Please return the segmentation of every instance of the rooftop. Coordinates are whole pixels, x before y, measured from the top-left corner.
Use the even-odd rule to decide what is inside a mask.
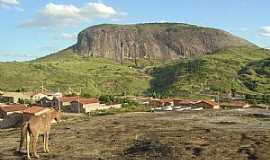
[[[19,104],[13,104],[11,105],[4,105],[0,106],[0,110],[6,112],[11,112],[22,111],[26,109],[27,107],[25,105]]]
[[[77,99],[72,102],[76,101],[75,102],[79,101],[79,103],[83,104],[87,104],[98,103],[99,102],[98,99],[92,98],[79,98],[79,100]]]
[[[63,102],[70,102],[78,100],[78,97],[76,96],[71,97],[67,96],[65,96],[58,99]]]
[[[219,104],[213,101],[205,100],[203,100],[197,103],[204,103],[208,104],[212,106],[216,106],[219,105]]]

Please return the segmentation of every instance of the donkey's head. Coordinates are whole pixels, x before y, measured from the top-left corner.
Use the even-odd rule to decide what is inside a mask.
[[[57,123],[60,122],[60,116],[61,118],[60,113],[62,113],[52,108],[50,112],[52,121],[56,121]]]

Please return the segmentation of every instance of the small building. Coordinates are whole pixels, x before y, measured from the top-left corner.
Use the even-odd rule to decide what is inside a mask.
[[[122,104],[110,104],[112,105],[101,104],[99,110],[103,110],[112,109],[118,109],[122,107]]]
[[[76,113],[88,113],[92,111],[100,110],[100,104],[98,100],[94,98],[88,98],[90,99],[83,98],[82,100],[81,98],[77,100],[71,102],[70,111]]]
[[[149,104],[152,108],[152,111],[171,111],[174,109],[172,108],[174,105],[174,103],[172,99],[154,99],[156,100],[151,100]]]
[[[205,109],[220,109],[220,105],[217,103],[213,101],[203,100],[201,101],[197,102],[199,103],[194,104],[199,107],[203,107]]]
[[[32,106],[30,107],[25,109],[21,112],[25,115],[33,116],[37,116],[47,112],[51,110],[49,108],[45,108],[40,106]]]
[[[44,97],[42,98],[38,101],[37,100],[37,104],[43,107],[48,107],[59,108],[60,104],[59,98],[58,100],[56,97]]]
[[[46,93],[47,97],[52,97],[59,98],[63,97],[62,93],[60,92],[54,92],[56,93],[52,92],[50,93]]]
[[[19,104],[13,104],[11,105],[4,105],[0,106],[0,118],[2,118],[3,119],[9,115],[13,114],[14,113],[23,113],[21,112],[27,108],[25,105]]]
[[[175,107],[180,106],[181,107],[192,106],[197,103],[197,101],[191,100],[187,100],[177,99],[172,100],[174,101],[174,105]]]
[[[15,102],[14,97],[8,96],[0,95],[0,103],[2,103],[11,104]]]
[[[9,103],[19,103],[20,100],[24,100],[29,99],[30,101],[31,95],[33,93],[29,92],[3,92],[5,93],[1,96],[6,97],[12,97],[13,101]]]
[[[57,98],[61,98],[62,97],[62,93],[58,92],[54,93],[38,93],[31,95],[31,99],[33,103],[34,103],[39,101],[45,97],[49,99]]]
[[[249,108],[250,106],[251,105],[243,101],[233,101],[222,105],[223,108],[228,109],[234,109],[245,108]]]
[[[46,94],[42,93],[36,93],[32,95],[31,94],[31,99],[33,103],[34,103],[41,100],[43,98],[47,96]]]
[[[61,106],[70,106],[72,101],[75,101],[79,99],[79,97],[77,96],[71,96],[73,97],[69,96],[64,96],[60,98],[59,98]]]
[[[173,106],[174,105],[174,101],[171,99],[153,99],[155,100],[151,100],[149,103],[150,106],[153,107],[160,107]]]

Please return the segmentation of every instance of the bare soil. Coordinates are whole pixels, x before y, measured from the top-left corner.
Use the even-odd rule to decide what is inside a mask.
[[[248,110],[195,111],[175,112],[153,113],[129,113],[88,118],[88,117],[72,115],[65,115],[62,122],[53,126],[50,139],[50,148],[51,152],[49,154],[43,153],[41,137],[39,143],[39,153],[42,160],[53,159],[60,160],[95,159],[102,160],[108,159],[137,160],[141,159],[148,160],[168,160],[172,159],[187,160],[270,160],[270,111],[258,109],[246,109]],[[19,143],[20,129],[10,129],[6,130],[0,130],[0,160],[20,159],[24,159],[26,155],[20,155],[16,153]]]

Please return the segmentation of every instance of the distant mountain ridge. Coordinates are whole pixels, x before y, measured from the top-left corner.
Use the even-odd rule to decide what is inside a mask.
[[[97,57],[113,59],[118,62],[121,62],[125,60],[148,59],[174,59],[186,57],[191,57],[213,53],[221,49],[232,47],[249,46],[255,45],[252,43],[221,30],[180,23],[150,23],[148,24],[120,25],[114,24],[108,24],[93,26],[86,29],[79,33],[77,43],[73,46],[69,48],[79,55],[89,57]]]

